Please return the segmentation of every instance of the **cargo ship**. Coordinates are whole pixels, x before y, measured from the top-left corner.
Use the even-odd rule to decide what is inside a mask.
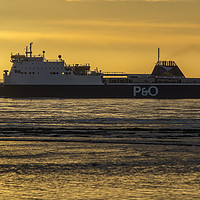
[[[103,72],[97,68],[95,70],[91,70],[90,64],[66,64],[61,55],[59,55],[57,60],[49,60],[45,58],[45,51],[43,51],[41,55],[35,56],[32,52],[32,43],[26,47],[25,55],[17,54],[11,54],[11,58],[12,66],[10,71],[4,69],[3,82],[0,86],[0,97],[6,97],[11,98],[15,97],[20,98],[44,97],[69,98],[155,98],[160,99],[165,98],[169,99],[184,98],[200,98],[200,78],[186,78],[180,69],[174,61],[160,61],[160,49],[158,49],[158,59],[151,74],[129,74],[120,72],[107,73]]]

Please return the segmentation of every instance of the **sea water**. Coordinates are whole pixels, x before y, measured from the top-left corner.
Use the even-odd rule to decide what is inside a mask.
[[[200,100],[173,100],[131,99],[24,99],[6,99],[0,98],[0,122],[1,128],[7,127],[42,128],[71,128],[75,129],[86,128],[134,128],[132,127],[141,128],[190,128],[188,129],[200,128]]]
[[[15,99],[0,98],[0,199],[184,199],[200,199],[200,194],[200,100],[162,100],[140,99]]]

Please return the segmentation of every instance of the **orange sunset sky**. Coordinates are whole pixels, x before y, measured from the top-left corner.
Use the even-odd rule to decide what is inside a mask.
[[[157,58],[157,48],[161,47],[161,60],[175,60],[182,70],[186,77],[200,77],[200,0],[0,0],[0,67],[1,79],[4,69],[10,69],[11,65],[10,60],[10,53],[24,53],[26,45],[33,41],[33,50],[34,54],[40,54],[44,49],[46,52],[46,57],[54,59],[60,54],[67,63],[90,63],[93,69],[97,67],[105,72],[112,72],[114,71],[132,73],[151,73]]]

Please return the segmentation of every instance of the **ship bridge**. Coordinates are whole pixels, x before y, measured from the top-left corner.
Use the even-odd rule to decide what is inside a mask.
[[[35,56],[32,55],[32,47],[33,43],[30,43],[30,47],[29,49],[27,45],[26,48],[25,55],[18,54],[20,53],[13,55],[12,53],[11,56],[11,62],[25,62],[23,61],[30,62],[28,61],[35,62],[42,62],[44,61],[44,57],[45,51],[43,51],[43,55]]]
[[[40,56],[38,56],[28,57],[24,55],[17,54],[15,55],[11,55],[11,62],[31,62],[29,61],[34,62],[43,62],[44,61],[44,57]]]
[[[56,63],[64,63],[64,60],[61,59],[61,55],[58,56],[59,59],[57,60],[49,60],[45,59],[45,51],[41,52],[43,53],[38,55],[33,55],[32,51],[32,47],[33,43],[30,43],[30,47],[26,46],[26,48],[25,55],[19,54],[20,53],[14,54],[16,55],[11,54],[11,62],[16,63],[29,62],[40,63],[41,65],[41,62]]]

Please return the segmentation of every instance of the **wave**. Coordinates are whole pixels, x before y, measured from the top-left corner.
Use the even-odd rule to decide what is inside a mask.
[[[96,128],[90,129],[86,128],[82,129],[60,128],[24,128],[0,128],[0,141],[31,141],[54,142],[71,142],[104,143],[127,144],[138,144],[161,145],[167,145],[190,146],[200,146],[200,129],[162,129],[140,128],[119,128],[115,129],[109,128]]]

